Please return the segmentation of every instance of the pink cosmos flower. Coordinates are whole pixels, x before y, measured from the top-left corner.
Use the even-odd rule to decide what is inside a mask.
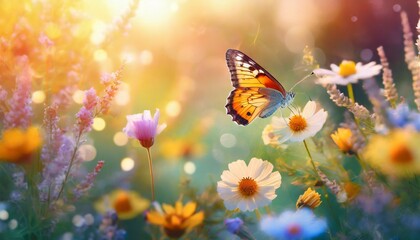
[[[150,148],[153,145],[155,136],[162,132],[166,128],[166,124],[162,124],[158,125],[159,115],[160,115],[159,110],[157,108],[153,118],[152,119],[150,110],[146,110],[142,113],[131,115],[127,115],[127,125],[123,130],[127,135],[129,137],[134,138],[140,141],[141,145],[146,148]]]

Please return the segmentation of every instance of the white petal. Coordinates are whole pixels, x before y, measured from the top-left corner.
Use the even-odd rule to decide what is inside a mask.
[[[258,185],[262,187],[267,186],[273,187],[275,189],[279,188],[281,185],[281,176],[279,172],[277,171],[272,173],[271,173],[268,178],[258,182]]]
[[[269,176],[272,172],[274,167],[272,166],[274,165],[267,161],[265,161],[263,165],[262,171],[260,172],[258,176],[255,176],[255,181],[259,182],[264,180],[269,177]]]
[[[234,186],[236,185],[237,186],[241,179],[240,179],[229,171],[225,170],[225,172],[224,170],[221,176],[221,179],[227,184]]]
[[[303,112],[302,111],[302,116],[306,119],[307,119],[313,116],[315,112],[316,108],[316,104],[315,101],[309,101],[305,106]]]
[[[273,116],[275,117],[272,117],[272,127],[278,129],[284,128],[288,127],[288,120],[284,118],[277,117]]]
[[[281,132],[280,136],[282,136],[278,139],[278,143],[281,144],[287,141],[291,138],[293,134],[291,130],[289,129],[291,128],[285,128],[278,132]]]
[[[261,159],[256,158],[252,158],[248,165],[249,176],[255,180],[261,173],[263,171],[264,167],[264,161]]]
[[[334,64],[331,64],[330,66],[333,72],[334,71],[336,73],[338,73],[340,69],[338,65]]]
[[[330,70],[326,69],[316,69],[312,71],[314,72],[313,73],[318,77],[330,76],[331,74],[332,76],[336,75],[336,73]]]
[[[239,179],[250,176],[248,174],[248,168],[244,160],[238,160],[233,162],[228,165],[228,168],[231,172],[234,175]]]

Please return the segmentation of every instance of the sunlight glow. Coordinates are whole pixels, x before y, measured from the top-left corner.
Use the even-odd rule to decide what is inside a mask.
[[[127,157],[127,158],[122,159],[121,162],[121,169],[124,171],[129,171],[133,169],[135,165],[135,163],[133,159]]]
[[[103,49],[99,49],[94,52],[94,60],[98,62],[102,62],[106,60],[108,57],[108,56],[107,52]]]
[[[153,53],[150,51],[148,50],[144,50],[140,52],[139,56],[139,60],[142,65],[150,65],[153,61]]]

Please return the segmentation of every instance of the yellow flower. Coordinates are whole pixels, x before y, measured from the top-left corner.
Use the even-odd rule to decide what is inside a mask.
[[[375,168],[379,169],[385,174],[402,177],[420,173],[420,133],[402,129],[397,129],[386,135],[377,135],[372,137],[367,146],[364,155],[367,162]]]
[[[17,128],[8,129],[3,132],[2,140],[1,138],[0,143],[0,160],[16,163],[24,163],[31,159],[30,158],[31,154],[38,149],[42,142],[41,135],[39,129],[35,127],[29,127],[28,129],[24,130]]]
[[[346,153],[351,153],[353,147],[352,134],[351,130],[346,128],[338,128],[336,132],[330,135],[332,139],[341,151],[345,152]]]
[[[359,194],[360,190],[360,186],[352,182],[346,182],[344,185],[344,189],[346,193],[347,197],[347,201],[349,202],[353,200]]]
[[[188,202],[184,207],[181,201],[177,201],[174,207],[170,205],[166,204],[162,204],[163,211],[158,208],[157,210],[148,212],[147,215],[147,221],[152,224],[162,226],[166,235],[171,238],[178,238],[182,236],[187,232],[191,231],[191,229],[200,224],[201,224],[204,218],[204,214],[203,211],[194,214],[196,207],[196,202]]]
[[[303,195],[300,195],[296,203],[296,208],[298,209],[304,207],[308,207],[312,209],[316,208],[317,207],[322,203],[320,194],[314,190],[313,190],[310,188],[308,188],[304,193]]]
[[[102,198],[94,204],[96,210],[101,213],[105,213],[110,208],[115,210],[120,220],[121,219],[130,219],[135,217],[143,212],[148,208],[150,204],[149,200],[142,198],[140,195],[133,191],[130,191],[119,189],[110,193],[109,195]]]
[[[167,159],[173,160],[184,159],[188,159],[201,157],[204,153],[204,145],[199,142],[193,140],[177,139],[166,139],[168,140],[163,140],[160,145],[160,149],[162,153],[163,156]]]

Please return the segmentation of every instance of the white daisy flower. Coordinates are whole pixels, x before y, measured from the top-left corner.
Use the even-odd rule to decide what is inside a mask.
[[[336,64],[331,64],[331,70],[325,69],[317,69],[312,72],[318,77],[317,84],[328,84],[347,85],[353,83],[357,83],[359,79],[367,79],[379,74],[382,67],[381,65],[377,65],[374,61],[364,65],[358,61],[357,65],[354,61],[343,60],[339,66],[335,65]]]
[[[297,142],[305,140],[305,139],[313,136],[319,131],[320,131],[324,124],[328,115],[328,113],[322,108],[316,112],[316,104],[314,101],[310,101],[304,106],[303,112],[299,113],[292,113],[289,118],[272,117],[271,131],[272,139],[277,139],[279,145],[287,141],[293,142]]]
[[[281,174],[277,171],[273,173],[273,165],[269,162],[256,158],[252,158],[247,167],[246,163],[242,160],[238,160],[229,164],[228,166],[229,170],[223,171],[221,178],[222,180],[217,183],[217,190],[219,195],[224,201],[225,206],[229,211],[238,208],[242,211],[252,211],[260,207],[270,204],[273,199],[276,198],[275,190],[281,186]]]

